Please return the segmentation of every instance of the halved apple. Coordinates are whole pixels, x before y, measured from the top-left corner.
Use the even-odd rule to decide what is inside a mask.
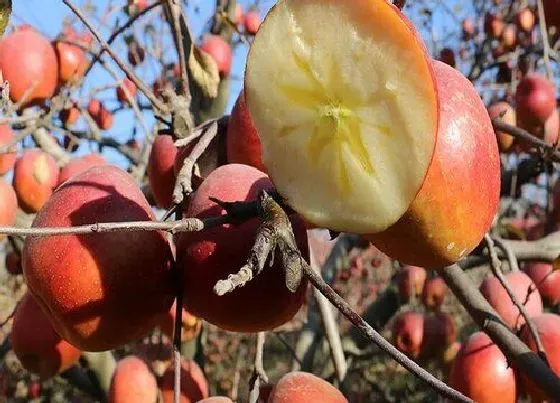
[[[309,221],[319,226],[339,231],[370,233],[385,230],[401,218],[415,198],[424,181],[434,153],[438,122],[438,101],[430,59],[421,39],[405,16],[395,7],[384,0],[281,0],[272,8],[259,30],[249,52],[245,78],[246,102],[262,143],[263,160],[276,187],[292,207]]]

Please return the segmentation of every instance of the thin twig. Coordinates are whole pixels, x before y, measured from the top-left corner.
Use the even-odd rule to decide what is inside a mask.
[[[525,141],[537,147],[542,148],[545,152],[545,156],[549,156],[552,161],[556,162],[560,162],[560,152],[555,147],[548,144],[542,140],[534,136],[527,131],[517,127],[509,125],[503,122],[498,118],[492,119],[493,128],[497,131],[501,131],[510,135],[514,137]]]
[[[552,70],[550,64],[550,44],[548,38],[547,26],[546,21],[544,9],[542,0],[537,0],[537,7],[539,24],[540,32],[542,37],[543,45],[543,57],[546,75],[549,80],[553,80],[553,75]]]
[[[181,83],[180,87],[182,95],[186,98],[190,98],[190,90],[188,81],[187,64],[183,39],[183,34],[181,28],[181,12],[182,8],[180,2],[177,0],[166,0],[171,16],[177,51],[178,54],[181,78]]]
[[[255,403],[258,401],[260,389],[260,382],[268,383],[268,378],[264,369],[264,362],[263,358],[264,352],[264,345],[266,337],[266,332],[257,332],[255,360],[253,372],[249,381],[250,392],[249,397],[249,403]]]
[[[173,266],[173,270],[175,278],[176,288],[176,300],[175,317],[173,337],[173,350],[174,372],[174,403],[179,403],[181,400],[181,358],[182,336],[182,321],[183,299],[183,280],[182,271],[176,266],[176,259],[174,259]],[[179,206],[175,213],[176,220],[181,220],[183,213],[183,209]]]
[[[518,262],[517,258],[515,254],[508,244],[504,242],[501,238],[496,237],[492,237],[493,242],[504,252],[508,261],[510,270],[512,272],[518,272],[520,271]]]
[[[72,11],[90,31],[100,44],[103,51],[107,52],[119,67],[124,71],[128,78],[136,84],[137,88],[141,91],[157,110],[163,113],[167,113],[167,107],[161,100],[157,98],[155,94],[140,80],[129,66],[125,64],[123,60],[115,53],[107,42],[102,38],[100,33],[97,30],[88,20],[82,12],[73,4],[71,0],[62,0],[64,4],[72,10]]]

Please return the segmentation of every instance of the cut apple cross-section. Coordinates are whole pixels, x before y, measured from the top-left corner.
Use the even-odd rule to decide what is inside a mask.
[[[423,183],[434,152],[438,121],[438,102],[428,54],[420,37],[403,14],[384,0],[284,0],[277,3],[271,10],[259,30],[249,52],[245,81],[247,104],[261,140],[264,162],[277,189],[292,207],[313,224],[339,231],[370,233],[384,230],[399,220],[414,199]]]

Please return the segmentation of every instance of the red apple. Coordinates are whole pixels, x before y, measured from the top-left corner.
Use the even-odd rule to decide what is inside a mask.
[[[491,119],[499,119],[503,122],[512,126],[516,126],[516,116],[515,111],[511,105],[505,101],[501,101],[491,105],[488,109],[488,112]],[[496,131],[496,135],[500,151],[505,152],[509,150],[514,142],[514,138],[510,135],[501,131]]]
[[[487,35],[492,38],[499,38],[501,35],[504,27],[504,23],[498,15],[490,13],[485,14],[484,26],[484,30]]]
[[[22,210],[28,213],[33,213],[39,211],[49,198],[58,181],[59,169],[54,158],[50,155],[43,152],[38,149],[28,149],[17,159],[14,167],[13,186],[17,196],[18,204]]]
[[[134,41],[130,42],[128,46],[128,53],[127,55],[129,63],[133,66],[136,66],[142,63],[145,59],[146,53],[145,55],[145,50],[138,42],[134,40]]]
[[[424,340],[424,315],[416,312],[407,312],[399,315],[395,320],[393,326],[393,343],[397,349],[414,359],[418,358],[421,353]]]
[[[147,172],[150,185],[154,198],[158,207],[165,209],[169,209],[173,204],[173,192],[175,181],[174,165],[177,154],[177,149],[174,144],[172,136],[168,135],[158,135],[154,141],[148,162]]]
[[[138,339],[154,328],[173,303],[173,288],[171,268],[172,252],[164,234],[156,231],[142,232],[136,231],[26,238],[23,254],[24,276],[29,289],[49,315],[53,325],[59,334],[76,346],[87,351],[102,351],[114,348]],[[33,228],[52,227],[65,227],[107,222],[144,221],[154,221],[154,214],[144,196],[131,176],[117,167],[106,165],[100,165],[74,176],[60,186],[37,215],[33,223]]]
[[[257,32],[259,28],[261,23],[261,19],[259,14],[258,11],[250,11],[245,14],[244,18],[244,22],[245,32],[251,35],[255,35]]]
[[[532,317],[531,319],[537,330],[539,338],[542,343],[551,370],[558,376],[560,376],[560,316],[550,313],[546,313],[541,315]],[[540,402],[551,401],[546,394],[542,391],[525,375],[520,371],[518,375],[525,390],[531,399],[531,402]],[[535,340],[528,326],[526,324],[522,329],[520,339],[526,343],[533,352],[537,352],[538,350]]]
[[[449,380],[451,386],[477,402],[482,403],[491,403],[495,402],[516,403],[516,380],[514,372],[506,358],[497,346],[492,341],[489,336],[482,332],[476,332],[470,336],[460,349],[452,365]]]
[[[87,108],[87,110],[90,116],[95,119],[99,114],[102,106],[100,101],[96,99],[93,99],[89,101]]]
[[[517,87],[515,98],[516,102],[516,109],[518,121],[527,127],[541,126],[546,122],[556,108],[556,90],[554,84],[545,77],[535,73],[529,73],[521,79]]]
[[[28,393],[27,395],[29,399],[36,399],[40,397],[41,393],[41,383],[36,381],[34,381],[29,384],[28,389]]]
[[[124,104],[129,104],[129,99],[134,99],[137,94],[137,88],[133,81],[127,78],[125,78],[120,85],[116,88],[117,99]]]
[[[0,154],[0,175],[4,175],[13,168],[15,163],[16,157],[15,151],[17,150],[15,145],[9,148],[9,152],[3,153]],[[9,125],[0,125],[0,147],[4,146],[8,144],[14,140],[14,135],[12,130]]]
[[[439,60],[451,66],[451,67],[455,67],[456,65],[456,61],[455,54],[453,50],[449,48],[443,48],[440,53],[440,55]]]
[[[480,286],[480,291],[507,325],[514,329],[518,329],[525,321],[519,310],[513,303],[497,278],[493,276],[487,276]],[[538,315],[542,313],[543,307],[540,294],[536,286],[527,274],[520,272],[512,272],[505,274],[505,279],[520,302],[525,304],[525,308],[530,316]]]
[[[529,8],[526,7],[519,10],[516,15],[516,23],[519,30],[527,33],[531,32],[535,24],[535,16]]]
[[[463,40],[468,40],[474,37],[475,31],[475,27],[473,22],[470,18],[466,18],[468,19],[463,20],[462,25]]]
[[[545,14],[546,23],[549,27],[552,26],[556,28],[556,33],[560,35],[560,0],[544,0],[543,3]]]
[[[0,226],[13,226],[16,220],[17,202],[17,197],[13,187],[8,183],[1,178],[0,179]],[[2,240],[6,237],[4,234],[0,234],[0,240]]]
[[[70,367],[76,363],[80,355],[80,351],[59,336],[56,332],[48,317],[30,293],[26,293],[17,307],[12,328],[11,339],[12,349],[26,370],[39,375],[43,379],[48,379]]]
[[[127,5],[125,9],[126,13],[131,16],[139,13],[146,9],[148,6],[148,1],[146,0],[127,0]]]
[[[90,168],[94,166],[103,165],[107,164],[106,160],[99,154],[93,153],[94,154],[89,154],[76,158],[72,160],[68,163],[61,169],[59,174],[57,186],[58,186],[65,182],[70,178],[75,175],[79,174],[86,171]]]
[[[500,161],[496,139],[489,116],[478,94],[470,82],[457,70],[441,62],[434,61],[434,69],[441,108],[435,154],[421,189],[403,217],[384,232],[367,235],[373,244],[387,255],[404,263],[436,268],[446,266],[469,254],[479,243],[491,225],[498,208],[500,188]]]
[[[243,89],[237,99],[231,113],[228,125],[226,141],[227,157],[228,163],[238,163],[253,166],[263,172],[267,172],[262,160],[261,143],[257,132],[253,124],[246,103]]]
[[[0,44],[0,68],[4,79],[10,83],[10,97],[15,102],[25,101],[24,104],[39,103],[53,96],[58,82],[58,66],[56,54],[50,42],[32,28],[17,29],[3,38]]]
[[[550,305],[554,305],[560,302],[560,272],[554,269],[552,264],[543,262],[532,262],[526,266],[525,271],[536,285],[543,300]]]
[[[238,25],[242,25],[244,21],[244,12],[242,7],[241,4],[237,3],[236,5],[235,12],[235,20],[234,22]]]
[[[506,50],[511,50],[515,48],[517,40],[517,31],[515,25],[511,24],[507,24],[504,29],[502,33],[501,39],[501,43]]]
[[[114,374],[113,373],[108,394],[108,403],[141,403],[156,402],[158,399],[158,389],[156,379],[144,361],[135,356],[129,356],[118,361]]]
[[[424,323],[422,350],[422,354],[426,357],[431,358],[444,355],[449,352],[445,350],[456,341],[457,335],[457,329],[453,317],[447,313],[436,313],[438,314],[425,316]]]
[[[254,219],[235,226],[223,225],[197,233],[180,233],[175,236],[177,248],[177,267],[182,270],[184,286],[184,307],[191,313],[226,330],[241,332],[253,332],[271,329],[281,325],[290,320],[296,313],[306,298],[307,281],[303,280],[294,294],[285,285],[285,276],[279,259],[275,259],[272,267],[267,266],[265,270],[247,284],[223,296],[215,295],[213,288],[218,280],[226,279],[230,274],[237,273],[246,262],[254,242],[259,220]],[[187,217],[205,218],[222,214],[225,211],[208,197],[213,197],[223,201],[254,201],[261,190],[272,190],[272,184],[265,174],[252,167],[238,164],[229,164],[217,168],[204,180],[191,199],[186,213]],[[297,244],[304,258],[308,259],[308,251],[306,229],[301,219],[294,215],[291,220]],[[243,315],[236,314],[243,311]]]
[[[59,114],[59,117],[62,123],[65,128],[68,128],[75,124],[80,117],[80,111],[77,107],[73,105],[72,107],[62,109]]]
[[[98,126],[101,130],[108,130],[112,127],[114,122],[114,118],[112,112],[107,109],[102,105],[101,104],[101,108],[95,120]]]
[[[440,277],[436,277],[429,279],[425,282],[422,294],[422,300],[426,308],[433,311],[439,311],[445,299],[448,290],[444,280]]]
[[[408,302],[412,298],[420,296],[422,293],[427,274],[425,269],[417,266],[405,265],[399,274],[398,283],[399,294],[403,302]]]
[[[333,403],[348,403],[348,401],[341,392],[328,382],[310,373],[302,372],[290,372],[283,376],[275,385],[268,399],[268,403],[306,403],[310,402]]]
[[[22,274],[21,256],[16,252],[12,250],[11,252],[6,253],[5,260],[5,266],[7,271],[12,275],[17,275]]]
[[[230,44],[218,35],[207,35],[203,40],[200,46],[201,50],[209,54],[217,64],[218,70],[221,76],[228,76],[230,72],[232,63],[232,54]]]
[[[64,84],[77,82],[83,75],[88,66],[88,62],[85,51],[81,48],[65,41],[74,42],[80,42],[78,35],[74,32],[71,31],[66,33],[66,35],[62,35],[61,39],[54,42],[53,45],[56,52],[58,63],[58,76],[60,83]]]
[[[181,394],[180,403],[194,403],[206,398],[209,396],[208,384],[202,371],[194,361],[190,360],[181,362]],[[174,385],[174,375],[173,368],[171,367],[166,370],[161,380],[162,400],[163,403],[173,403]]]

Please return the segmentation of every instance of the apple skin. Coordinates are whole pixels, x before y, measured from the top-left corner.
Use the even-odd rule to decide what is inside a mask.
[[[94,166],[103,165],[107,164],[106,160],[100,155],[95,153],[93,153],[73,159],[62,168],[59,173],[57,186],[59,186],[65,182],[73,176],[81,173],[86,171],[90,168]]]
[[[13,351],[27,371],[40,375],[41,379],[48,379],[68,368],[78,361],[81,352],[58,335],[52,325],[48,317],[30,293],[26,293],[17,307],[12,328],[11,340]]]
[[[174,165],[177,154],[177,149],[174,144],[172,136],[168,135],[158,135],[154,141],[152,147],[148,162],[147,173],[150,186],[155,200],[158,207],[165,209],[169,209],[173,204],[173,192],[175,181]]]
[[[475,31],[475,26],[473,22],[470,18],[466,18],[468,19],[463,20],[462,25],[463,40],[468,40],[474,37]]]
[[[371,234],[366,237],[381,251],[402,263],[424,267],[441,268],[453,263],[467,255],[477,246],[491,225],[499,206],[501,168],[498,148],[490,118],[478,94],[470,82],[457,70],[441,62],[433,61],[433,68],[440,105],[440,118],[434,156],[421,189],[407,211],[398,222],[381,233]]]
[[[545,313],[541,315],[532,317],[531,319],[537,330],[537,332],[544,348],[551,370],[558,376],[560,376],[560,316],[549,313]],[[541,402],[550,401],[545,393],[536,387],[530,379],[520,371],[518,375],[524,390],[529,396],[532,402]],[[520,337],[522,341],[526,343],[529,348],[534,352],[538,351],[535,341],[527,325],[522,328]]]
[[[96,99],[91,99],[88,104],[87,109],[88,112],[91,117],[95,119],[99,114],[102,106],[100,101]]]
[[[15,102],[21,101],[29,89],[25,104],[36,104],[52,97],[57,87],[58,81],[58,64],[55,52],[50,42],[31,27],[26,26],[22,29],[18,29],[3,38],[0,44],[0,68],[4,79],[10,83],[10,97]]]
[[[62,41],[55,41],[53,45],[56,52],[58,63],[58,76],[60,83],[65,84],[78,82],[77,81],[82,78],[88,66],[88,61],[84,50],[77,46],[69,43],[64,42],[64,40],[79,41],[78,35],[74,33],[74,35],[65,36]]]
[[[133,100],[136,96],[138,91],[136,86],[134,82],[127,78],[125,78],[120,85],[116,89],[117,98],[121,103],[125,104],[129,104],[128,98],[125,92],[125,88],[128,93]]]
[[[30,290],[50,317],[57,332],[74,345],[86,351],[101,351],[112,349],[142,337],[157,325],[160,318],[172,306],[174,290],[171,270],[172,252],[163,232],[145,232],[118,232],[82,235],[68,235],[52,237],[27,237],[23,251],[23,264],[25,280]],[[33,228],[50,227],[64,227],[103,222],[154,221],[154,213],[132,177],[113,165],[94,166],[87,171],[72,177],[59,187],[33,221]]]
[[[518,122],[522,123],[524,127],[536,127],[541,126],[545,123],[556,108],[556,90],[554,84],[545,77],[535,73],[529,73],[521,79],[517,87],[515,97]]]
[[[267,171],[262,159],[261,142],[255,127],[252,122],[246,103],[244,90],[242,90],[232,110],[228,124],[226,141],[227,155],[228,163],[238,163],[252,166],[266,173]]]
[[[517,329],[526,322],[517,307],[513,303],[497,278],[493,276],[489,276],[485,278],[480,286],[480,291],[496,311],[505,323],[513,329]],[[513,292],[521,303],[527,301],[525,308],[530,317],[541,314],[543,310],[542,300],[536,286],[528,275],[522,272],[511,272],[504,275],[506,280]],[[531,291],[528,301],[527,297],[530,289]]]
[[[516,378],[513,370],[508,363],[506,358],[497,346],[491,340],[489,336],[482,332],[477,332],[472,334],[460,349],[452,365],[449,378],[449,385],[479,403],[490,403],[494,402],[515,403],[517,395]]]
[[[543,262],[531,262],[526,266],[525,271],[536,285],[543,300],[549,305],[554,305],[560,303],[560,271],[554,270],[552,264]]]
[[[305,403],[310,402],[333,403],[348,403],[348,401],[341,392],[328,382],[310,373],[294,371],[286,374],[276,383],[268,399],[268,403]]]
[[[506,25],[502,33],[501,39],[501,43],[505,50],[512,50],[515,48],[517,41],[517,33],[515,25],[511,24],[507,24],[509,25]]]
[[[112,127],[114,122],[114,118],[112,112],[107,109],[102,105],[100,110],[99,113],[95,119],[95,120],[97,124],[101,130],[108,130]]]
[[[557,31],[557,34],[560,33],[560,0],[544,0],[543,3],[545,13],[545,17],[547,25],[556,27]]]
[[[399,315],[395,320],[393,326],[393,343],[397,349],[413,359],[417,359],[421,355],[424,338],[424,320],[425,318],[423,314],[414,312],[407,312]]]
[[[491,119],[498,119],[499,117],[503,123],[508,124],[514,126],[516,125],[516,117],[515,110],[508,102],[502,101],[493,104],[488,107],[488,112]],[[510,149],[514,142],[514,137],[502,131],[496,131],[496,133],[499,149],[502,152],[506,152]],[[500,115],[500,114],[505,111],[504,115],[500,118]]]
[[[112,376],[110,387],[108,393],[108,403],[129,403],[156,402],[158,398],[158,391],[157,382],[154,376],[144,361],[135,356],[129,356],[118,361],[115,371]]]
[[[440,277],[436,277],[430,279],[425,282],[422,294],[422,299],[423,303],[428,310],[435,311],[439,311],[445,299],[448,290],[444,280]]]
[[[218,70],[222,77],[228,76],[230,74],[232,63],[232,53],[230,45],[221,37],[218,35],[207,35],[203,40],[200,46],[201,50],[209,54],[217,64]]]
[[[63,109],[60,111],[59,116],[60,120],[61,120],[64,127],[67,128],[71,126],[75,123],[77,122],[80,117],[80,111],[77,107],[73,106],[72,107]]]
[[[427,274],[425,269],[417,266],[405,265],[399,274],[398,283],[398,288],[400,297],[403,302],[409,302],[413,297],[417,297],[421,295],[423,290]]]
[[[181,392],[180,403],[194,403],[206,398],[209,397],[209,391],[208,384],[200,367],[194,362],[194,361],[190,360],[181,362]],[[162,391],[162,403],[173,403],[174,385],[174,371],[172,367],[169,367],[165,372],[161,380],[160,387]]]
[[[16,146],[10,147],[10,152],[0,154],[0,175],[3,175],[13,169],[15,163],[16,157]],[[9,125],[0,125],[0,147],[5,145],[13,141],[14,137],[13,131]]]
[[[519,30],[527,33],[531,32],[535,24],[535,16],[529,8],[525,7],[525,8],[520,9],[516,15],[516,23]]]
[[[250,11],[245,14],[244,19],[244,23],[245,31],[247,34],[254,35],[257,33],[261,23],[261,19],[259,13],[256,11]]]
[[[33,213],[38,212],[50,197],[58,181],[59,169],[53,157],[37,149],[28,149],[17,159],[14,167],[13,186],[16,193],[19,207],[27,213]]]
[[[495,38],[499,38],[503,32],[504,24],[500,17],[494,14],[488,13],[485,15],[484,26],[484,30],[486,34],[490,37]]]
[[[12,275],[17,275],[22,274],[21,256],[16,252],[12,250],[11,252],[6,253],[5,260],[5,266],[7,271]]]
[[[223,296],[218,296],[213,292],[213,288],[218,280],[226,279],[230,274],[237,273],[245,263],[253,246],[257,229],[261,220],[253,219],[236,226],[224,225],[196,233],[180,233],[175,236],[177,251],[177,268],[182,271],[184,286],[184,306],[186,310],[197,316],[226,330],[241,332],[254,332],[272,329],[283,324],[292,318],[306,299],[307,281],[304,279],[295,293],[290,292],[285,285],[285,276],[279,258],[245,286]],[[261,190],[270,190],[274,188],[268,177],[254,167],[238,164],[228,164],[215,169],[204,181],[192,197],[185,215],[202,219],[219,215],[226,212],[208,198],[213,197],[223,201],[244,201],[255,200]],[[306,229],[303,222],[297,215],[290,218],[296,241],[303,257],[308,260],[309,254]]]
[[[457,335],[457,329],[453,317],[447,313],[439,313],[432,315],[426,315],[424,319],[424,324],[422,350],[422,356],[428,358],[434,358],[440,356],[445,356],[449,347],[456,341]]]
[[[11,185],[5,181],[0,177],[0,226],[14,226],[16,219],[16,214],[18,205],[16,193]],[[0,241],[5,239],[6,235],[0,233]]]

